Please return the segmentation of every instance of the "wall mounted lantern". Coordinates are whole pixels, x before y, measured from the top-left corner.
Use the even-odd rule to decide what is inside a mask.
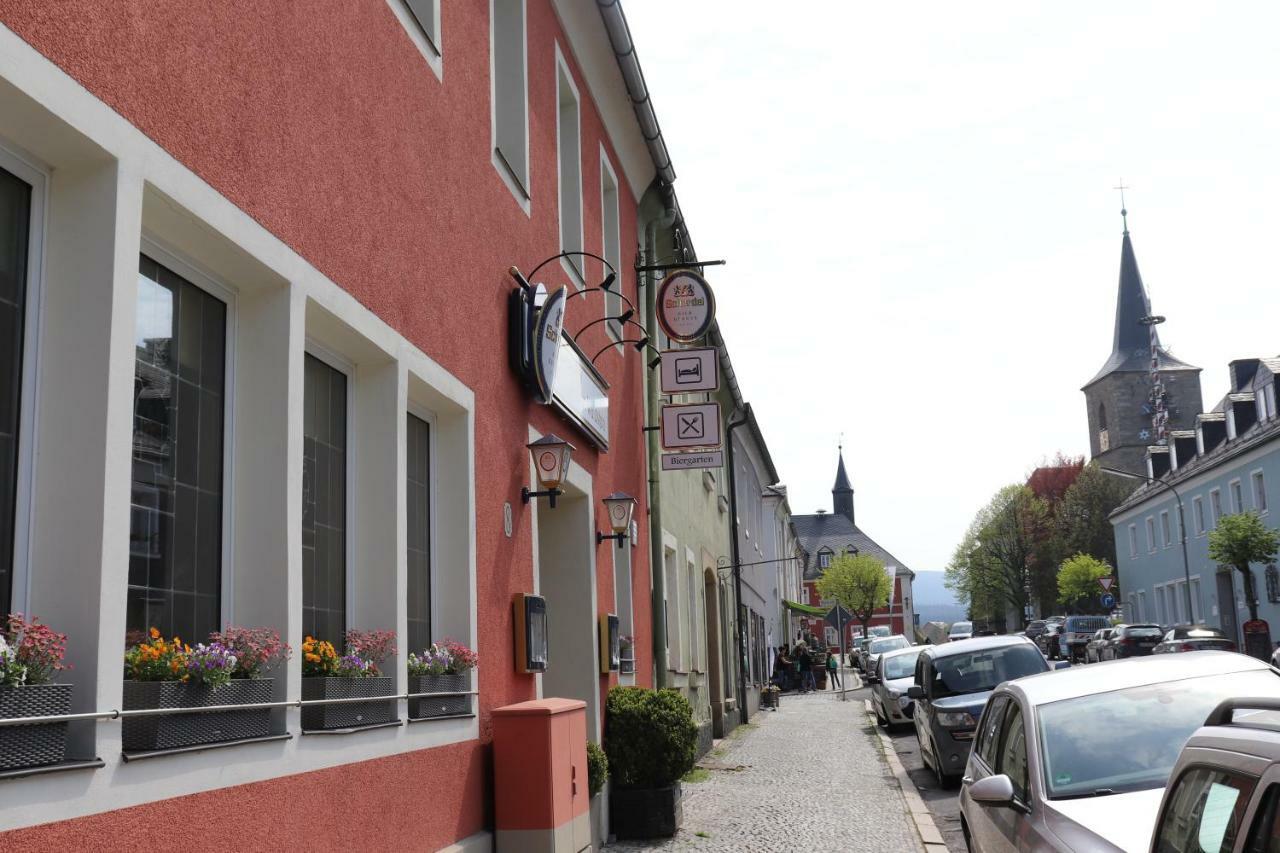
[[[605,535],[597,532],[597,544],[601,544],[606,538],[616,540],[618,549],[624,548],[625,541],[630,535],[630,526],[636,504],[636,500],[630,495],[620,492],[614,492],[601,500],[605,506],[611,528],[614,533]]]
[[[557,496],[564,493],[559,487],[566,477],[574,446],[554,434],[548,434],[527,445],[534,465],[540,490],[532,491],[522,486],[522,501],[527,504],[534,497],[547,497],[551,508],[555,509]]]

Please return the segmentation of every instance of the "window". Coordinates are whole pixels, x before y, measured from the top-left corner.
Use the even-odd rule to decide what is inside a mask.
[[[1011,702],[1005,720],[999,751],[997,772],[1008,776],[1012,784],[1015,796],[1020,802],[1027,803],[1029,782],[1024,719],[1019,706]]]
[[[303,575],[303,634],[341,646],[346,628],[347,482],[347,376],[308,352],[305,359],[303,500],[302,517]]]
[[[1280,785],[1270,785],[1256,811],[1254,822],[1246,848],[1249,853],[1275,853],[1280,835]]]
[[[686,561],[686,568],[687,632],[689,646],[688,661],[688,668],[692,671],[700,669],[698,652],[700,645],[698,638],[698,630],[699,614],[697,590],[699,579],[699,575],[695,564],[692,560],[692,552],[690,552]]]
[[[25,339],[24,332],[27,309],[27,260],[31,226],[32,186],[0,168],[0,606],[6,614],[11,604],[17,518],[19,454],[19,429],[21,421]]]
[[[1192,613],[1190,622],[1197,624],[1201,622],[1201,614],[1200,581],[1198,577],[1192,577],[1190,584]]]
[[[406,437],[407,584],[407,641],[409,650],[419,652],[429,646],[433,640],[431,626],[432,587],[431,580],[431,531],[432,498],[430,486],[431,472],[431,428],[429,422],[408,413]]]
[[[136,305],[134,408],[133,423],[129,566],[126,631],[137,636],[154,627],[167,635],[200,640],[221,626],[224,392],[227,330],[226,304],[145,255],[140,258]]]
[[[1241,481],[1237,479],[1230,482],[1229,486],[1231,499],[1231,509],[1232,513],[1241,513],[1244,509],[1242,486]]]
[[[557,49],[557,91],[558,95],[557,124],[560,247],[562,252],[581,252],[583,248],[583,197],[582,186],[580,112],[578,92],[567,67]],[[579,286],[585,281],[583,259],[579,253],[560,260]]]
[[[616,317],[622,313],[623,273],[621,261],[621,236],[619,190],[617,178],[602,148],[601,153],[602,255],[615,271],[618,277],[605,295],[604,308],[607,317]],[[623,324],[610,320],[605,326],[620,340],[625,337]],[[618,351],[625,352],[625,348]]]
[[[1154,519],[1149,516],[1146,520],[1146,525],[1147,543],[1149,552],[1155,553],[1156,548],[1156,541]]]
[[[1191,850],[1213,853],[1232,850],[1257,779],[1214,768],[1192,767],[1179,778],[1166,800],[1166,806],[1159,822],[1156,850],[1160,853]]]
[[[1210,491],[1210,504],[1212,525],[1212,529],[1216,529],[1223,514],[1222,509],[1220,489],[1214,489]]]
[[[1200,496],[1196,496],[1193,500],[1193,515],[1196,533],[1198,535],[1203,535],[1205,532],[1205,521],[1203,500]]]
[[[824,569],[829,568],[832,556],[831,552],[825,550],[818,553],[819,568]]]
[[[996,752],[999,740],[998,735],[1005,707],[1009,700],[1005,696],[1001,695],[992,700],[981,720],[976,743],[974,748],[989,770],[993,770],[996,763]]]
[[[1260,513],[1266,513],[1268,509],[1265,486],[1264,473],[1261,471],[1256,471],[1251,474],[1251,480],[1253,495],[1254,509]]]
[[[1168,511],[1161,511],[1160,518],[1162,539],[1164,548],[1170,547],[1172,541],[1172,537],[1170,519]]]
[[[528,211],[529,185],[526,25],[525,0],[490,0],[491,34],[492,140],[495,162],[511,189]]]
[[[1129,549],[1130,556],[1133,557],[1137,556],[1138,550],[1137,528],[1135,524],[1129,524],[1128,527]]]
[[[436,55],[440,55],[440,5],[439,0],[404,0],[408,10],[426,38],[429,46]]]

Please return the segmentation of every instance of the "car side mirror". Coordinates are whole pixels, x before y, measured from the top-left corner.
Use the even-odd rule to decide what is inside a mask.
[[[975,802],[985,807],[1013,807],[1015,795],[1011,779],[1005,773],[986,777],[972,784],[968,789],[968,795]]]
[[[908,698],[915,700],[921,700],[925,698],[924,692],[922,687],[917,685],[912,685],[908,687],[907,694]]]
[[[880,683],[881,679],[873,673],[869,673],[866,675],[865,682],[867,684],[876,684]]]

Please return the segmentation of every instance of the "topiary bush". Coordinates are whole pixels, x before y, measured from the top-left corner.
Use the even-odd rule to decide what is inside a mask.
[[[602,790],[610,775],[608,759],[604,750],[595,742],[587,741],[588,784],[590,797],[595,797]]]
[[[618,786],[624,788],[661,788],[675,783],[694,766],[697,746],[697,728],[689,702],[679,691],[672,689],[654,690],[638,687],[614,687],[609,691],[606,708],[605,751],[608,759],[610,774]]]

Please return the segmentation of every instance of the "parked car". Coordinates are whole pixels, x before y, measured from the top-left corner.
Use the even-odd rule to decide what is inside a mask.
[[[1111,627],[1109,619],[1104,616],[1076,616],[1067,616],[1059,633],[1059,654],[1061,658],[1069,660],[1073,663],[1084,659],[1086,646],[1097,630]]]
[[[886,637],[892,634],[890,626],[871,626],[868,632],[870,637],[874,638],[879,637]]]
[[[914,703],[907,694],[914,679],[915,664],[923,647],[910,646],[905,648],[884,652],[878,659],[871,690],[872,697],[871,702],[878,723],[886,729],[898,724],[905,724],[911,721]]]
[[[1155,646],[1160,642],[1163,631],[1159,625],[1151,624],[1116,625],[1108,642],[1102,650],[1101,660],[1113,660],[1150,655]]]
[[[866,648],[874,638],[869,636],[860,638],[855,641],[854,647],[851,653],[852,659],[852,665],[856,668],[865,672],[865,666],[864,655]]]
[[[1018,850],[1108,853],[1148,851],[1163,792],[1184,743],[1217,704],[1232,696],[1280,697],[1280,674],[1264,663],[1241,655],[1212,652],[1185,658],[1149,657],[1120,661],[1106,667],[1074,668],[1047,676],[1032,676],[1001,685],[993,694],[981,720],[960,796],[961,828],[972,853]],[[1160,851],[1199,851],[1200,847],[1156,847]],[[1191,819],[1192,813],[1179,808],[1179,819]]]
[[[1047,624],[1045,620],[1033,620],[1027,626],[1023,633],[1027,637],[1033,641],[1044,632]]]
[[[973,634],[973,623],[969,621],[958,621],[951,625],[948,632],[948,641],[954,641],[970,639]]]
[[[1152,654],[1162,654],[1209,650],[1222,651],[1237,651],[1236,644],[1227,638],[1221,630],[1203,625],[1179,625],[1167,630],[1161,641],[1152,648]]]
[[[978,719],[992,690],[1005,681],[1049,670],[1048,663],[1032,642],[1018,634],[973,639],[924,648],[917,659],[913,683],[907,695],[916,702],[913,717],[922,760],[933,771],[940,786],[945,787],[963,772]]]
[[[1165,790],[1151,844],[1151,851],[1218,850],[1240,853],[1267,853],[1280,847],[1280,700],[1255,698],[1231,698],[1220,703],[1184,745]]]
[[[1036,638],[1035,643],[1045,657],[1052,661],[1060,658],[1060,636],[1061,628],[1060,624],[1048,623],[1043,634]]]
[[[882,638],[873,638],[864,653],[864,670],[867,674],[867,683],[873,683],[876,677],[876,664],[881,654],[909,647],[913,644],[903,635],[896,635]]]
[[[1114,632],[1114,629],[1104,628],[1096,631],[1086,646],[1085,655],[1085,663],[1092,663],[1099,662],[1104,659],[1101,654],[1103,649],[1107,644]]]

